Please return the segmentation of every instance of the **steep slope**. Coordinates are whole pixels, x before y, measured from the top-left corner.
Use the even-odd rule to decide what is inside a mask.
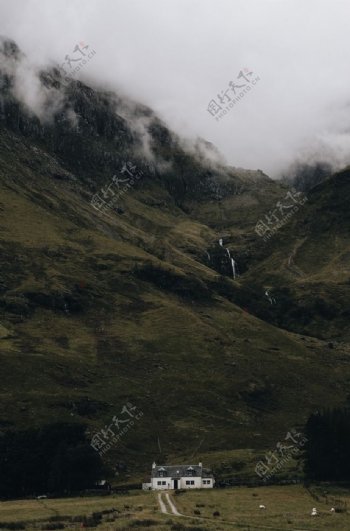
[[[215,273],[177,245],[180,232],[199,251],[218,236],[174,209],[166,215],[157,207],[146,206],[130,195],[124,200],[138,219],[116,216],[112,219],[102,220],[77,192],[75,183],[57,181],[21,166],[21,159],[30,157],[30,148],[10,135],[11,150],[1,149],[1,168],[8,167],[1,177],[2,277],[2,331],[1,348],[3,383],[1,413],[3,426],[39,425],[54,419],[86,420],[96,430],[103,428],[128,400],[143,410],[144,416],[118,447],[111,450],[105,459],[120,458],[141,461],[159,452],[157,438],[166,453],[184,452],[184,439],[189,455],[200,439],[205,438],[203,451],[267,445],[293,424],[299,423],[332,392],[333,403],[340,402],[347,385],[347,353],[337,352],[341,370],[330,373],[326,364],[319,368],[320,359],[327,360],[328,350],[320,341],[301,342],[298,336],[276,329],[246,313],[220,295],[232,281],[223,282]],[[150,217],[162,237],[155,238],[137,226],[138,220]],[[297,408],[295,401],[296,388],[299,394]]]
[[[346,169],[319,185],[308,193],[308,200],[290,220],[270,240],[257,242],[248,271],[242,283],[246,290],[254,289],[255,293],[261,293],[268,287],[273,292],[276,302],[265,316],[266,320],[288,329],[320,337],[341,341],[349,341],[350,335],[349,319],[350,289],[350,244],[349,231],[350,225],[349,208],[350,186],[350,171]],[[250,308],[258,315],[262,315],[262,308],[253,303]]]
[[[148,109],[75,81],[63,87],[59,72],[42,73],[43,86],[50,87],[51,111],[43,117],[34,114],[15,96],[15,73],[9,66],[2,76],[0,151],[0,206],[1,252],[0,299],[1,318],[0,347],[2,374],[1,426],[3,430],[42,425],[59,419],[87,423],[90,435],[108,425],[128,401],[143,411],[142,419],[103,457],[108,463],[125,462],[129,470],[138,471],[155,458],[162,461],[175,456],[191,457],[200,443],[203,455],[240,448],[265,448],[275,444],[293,425],[302,425],[311,411],[325,404],[342,404],[349,392],[348,346],[344,343],[331,351],[321,339],[305,338],[270,324],[269,302],[262,297],[260,319],[251,314],[260,309],[256,303],[260,295],[254,284],[266,281],[256,253],[260,240],[254,231],[256,222],[287,189],[258,172],[247,172],[215,163],[187,147]],[[112,182],[113,174],[125,179],[121,170],[128,161],[142,175],[103,215],[91,205],[91,198]],[[243,275],[233,281],[226,246],[233,252]],[[18,61],[19,50],[8,43],[2,50],[11,63]],[[58,90],[60,106],[54,105]],[[264,261],[267,253],[259,251]]]

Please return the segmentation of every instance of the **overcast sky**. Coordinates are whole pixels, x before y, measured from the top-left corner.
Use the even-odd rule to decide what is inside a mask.
[[[0,0],[0,34],[13,38],[32,60],[41,63],[51,59],[62,64],[67,54],[74,59],[79,52],[72,53],[76,44],[82,41],[97,52],[78,74],[83,79],[94,79],[151,106],[175,131],[187,137],[199,135],[214,143],[232,165],[254,169],[259,168],[275,178],[294,160],[331,160],[340,166],[350,161],[350,0]],[[209,101],[213,99],[219,104],[218,93],[226,101],[235,96],[229,82],[243,85],[247,81],[236,78],[242,69],[247,69],[251,89],[218,121],[207,110]],[[252,86],[253,76],[261,79]]]

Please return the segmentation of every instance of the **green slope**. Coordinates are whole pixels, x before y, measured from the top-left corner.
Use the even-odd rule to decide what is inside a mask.
[[[317,237],[318,246],[307,263],[299,263],[299,246],[293,259],[309,276],[303,282],[312,294],[317,273],[323,290],[331,289],[325,273],[331,264],[325,260],[322,270],[317,259],[326,237],[333,242],[333,230],[338,230],[340,211],[335,197],[328,197],[326,182],[300,213],[266,246],[254,231],[255,224],[286,192],[286,187],[269,179],[260,172],[247,172],[214,164],[182,148],[179,140],[151,111],[74,82],[64,91],[65,105],[51,121],[42,123],[12,96],[11,78],[4,74],[0,140],[0,219],[1,241],[0,306],[1,315],[0,348],[2,383],[0,409],[1,430],[38,426],[58,420],[87,422],[90,435],[110,424],[126,402],[131,401],[143,411],[143,417],[104,457],[107,463],[127,462],[127,473],[146,470],[152,460],[190,459],[198,445],[208,461],[242,448],[270,449],[294,426],[302,426],[310,412],[323,406],[345,404],[350,389],[349,350],[345,340],[332,349],[319,332],[325,329],[322,311],[317,309],[308,324],[299,319],[297,304],[301,284],[282,263],[308,230],[309,242]],[[105,217],[90,205],[92,195],[110,182],[112,176],[125,160],[132,160],[145,174]],[[123,105],[133,109],[133,119],[140,115],[151,118],[148,126],[154,172],[148,172],[140,148],[140,139],[123,116]],[[263,295],[267,285],[284,295],[284,304],[297,308],[295,316],[275,311]],[[242,275],[233,282],[225,249],[217,243],[220,237],[237,259]],[[315,218],[316,209],[323,209],[322,202],[335,208],[331,217],[325,215],[325,228]],[[345,228],[336,260],[341,263],[347,234]],[[68,110],[74,111],[79,127],[65,121]],[[346,188],[339,190],[339,197],[350,197]],[[342,321],[336,317],[334,327],[340,332]],[[55,79],[45,82],[61,84],[57,73]],[[283,297],[277,294],[278,307]]]

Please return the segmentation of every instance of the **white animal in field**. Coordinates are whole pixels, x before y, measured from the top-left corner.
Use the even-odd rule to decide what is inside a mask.
[[[330,512],[335,512],[335,508],[333,506],[330,510]]]
[[[317,516],[318,515],[317,510],[316,508],[313,508],[311,514],[311,516]]]
[[[260,504],[259,507],[259,509],[266,509],[266,507],[262,504]]]

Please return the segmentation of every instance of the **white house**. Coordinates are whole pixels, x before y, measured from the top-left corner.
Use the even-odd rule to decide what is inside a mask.
[[[195,465],[174,465],[170,466],[166,465],[158,465],[154,462],[152,466],[151,482],[142,485],[144,489],[157,490],[203,488],[214,488],[215,480],[211,472],[207,469],[203,468],[202,463]]]

